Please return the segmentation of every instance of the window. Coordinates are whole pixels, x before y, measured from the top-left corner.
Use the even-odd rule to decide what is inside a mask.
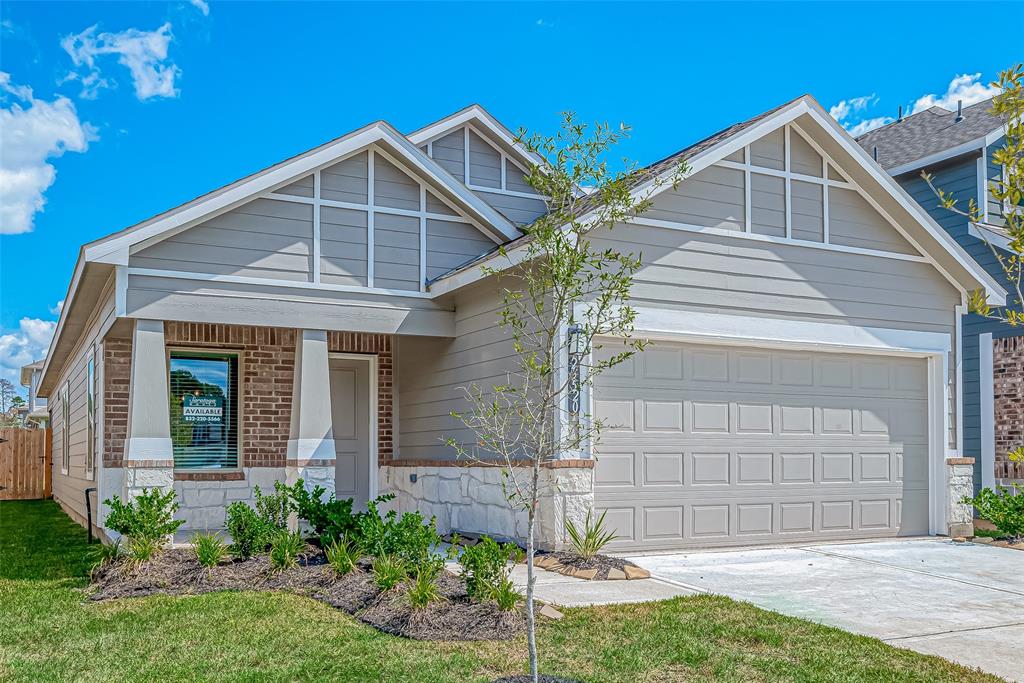
[[[170,427],[175,467],[187,469],[213,469],[234,468],[238,466],[238,426],[239,422],[238,401],[238,354],[230,352],[210,352],[171,350],[169,363],[170,411]]]
[[[70,386],[70,381],[66,381],[64,389],[61,395],[61,442],[62,446],[61,457],[61,470],[64,475],[69,474],[70,460],[69,428],[70,416],[69,396]]]
[[[96,439],[97,434],[96,425],[97,414],[96,397],[95,347],[91,347],[87,363],[87,377],[86,381],[87,403],[87,445],[85,469],[86,479],[93,480],[95,471]]]

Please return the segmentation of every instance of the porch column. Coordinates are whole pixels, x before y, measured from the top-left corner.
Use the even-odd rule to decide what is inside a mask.
[[[128,437],[125,442],[124,473],[124,493],[126,498],[132,498],[144,489],[159,488],[169,491],[173,486],[173,453],[170,433],[169,394],[163,320],[136,320],[133,335],[129,392]]]
[[[970,537],[974,535],[973,520],[973,507],[962,502],[965,498],[974,496],[973,476],[975,459],[971,457],[960,457],[958,458],[947,458],[946,463],[947,468],[948,504],[947,521],[949,537]]]
[[[298,478],[302,478],[309,489],[319,484],[331,493],[335,488],[335,449],[332,426],[331,395],[327,332],[322,330],[300,330],[297,339],[290,435],[288,446],[286,478],[289,484],[293,484]]]

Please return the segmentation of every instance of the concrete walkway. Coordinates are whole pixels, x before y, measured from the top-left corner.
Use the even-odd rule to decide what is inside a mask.
[[[973,544],[957,544],[941,539],[908,540],[727,551],[692,552],[629,557],[633,562],[651,571],[653,575],[691,589],[724,595],[768,609],[882,639],[891,644],[942,657],[1016,681],[1024,679],[1024,551]]]
[[[564,576],[554,572],[537,569],[536,597],[539,601],[565,607],[573,607],[633,603],[663,600],[682,595],[691,595],[697,592],[654,578],[638,580],[592,581]],[[527,575],[525,563],[514,566],[511,577],[520,590],[525,590]]]

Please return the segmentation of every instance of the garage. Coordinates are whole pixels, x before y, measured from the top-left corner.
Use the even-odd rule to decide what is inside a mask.
[[[736,346],[658,342],[600,376],[593,389],[594,414],[607,424],[596,454],[595,505],[618,534],[617,549],[653,550],[929,534],[928,361],[921,357],[782,350]]]

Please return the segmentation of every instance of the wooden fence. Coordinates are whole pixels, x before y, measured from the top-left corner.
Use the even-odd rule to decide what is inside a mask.
[[[51,446],[50,429],[30,429],[6,428],[0,430],[0,500],[20,500],[48,498],[51,494]]]

